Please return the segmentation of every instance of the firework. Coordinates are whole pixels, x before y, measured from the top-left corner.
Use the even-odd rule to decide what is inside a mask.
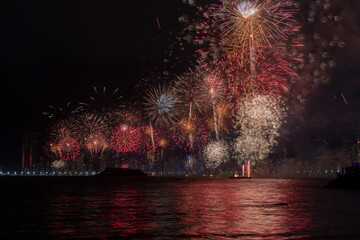
[[[214,123],[214,127],[216,136],[216,139],[219,140],[218,128],[217,123],[216,105],[218,103],[224,99],[226,93],[225,88],[226,90],[225,85],[221,79],[215,75],[213,74],[209,74],[202,79],[198,86],[199,88],[199,93],[204,103],[211,104],[213,112]]]
[[[108,147],[108,143],[104,135],[99,132],[91,132],[85,139],[85,145],[88,151],[93,154],[98,152],[103,151]]]
[[[105,118],[102,115],[94,113],[83,113],[81,114],[75,118],[74,123],[74,134],[83,141],[86,136],[89,136],[94,133],[107,133],[109,129],[108,125]]]
[[[194,169],[196,161],[196,160],[193,156],[189,155],[185,158],[183,165],[184,163],[184,167],[187,171],[191,171],[190,170]]]
[[[54,138],[54,141],[59,142],[74,135],[74,125],[71,121],[67,120],[60,120],[53,124],[52,126],[49,130],[50,135],[53,140]]]
[[[276,51],[269,51],[262,56],[256,56],[256,67],[257,71],[252,75],[247,69],[235,63],[229,66],[227,62],[219,62],[218,67],[222,69],[221,72],[224,79],[226,79],[227,95],[226,101],[231,105],[233,113],[236,113],[238,109],[238,104],[241,99],[249,95],[254,94],[270,95],[274,97],[277,97],[289,91],[290,80],[298,79],[298,74],[290,68],[290,63],[296,60],[292,58]]]
[[[220,102],[225,98],[226,92],[226,86],[222,80],[218,75],[212,74],[208,74],[204,76],[203,76],[198,85],[198,93],[199,93],[202,100],[205,104],[209,104],[214,105]]]
[[[294,26],[296,10],[293,2],[286,0],[224,0],[218,11],[213,14],[217,21],[225,47],[231,49],[251,49],[251,43],[255,49],[260,49],[266,45],[272,48],[274,43],[277,44],[284,39],[286,39],[291,30],[297,29],[297,26]]]
[[[83,111],[90,112],[94,112],[101,113],[103,118],[107,118],[109,113],[110,113],[115,109],[122,106],[121,102],[119,101],[123,98],[122,97],[119,93],[119,89],[117,88],[113,90],[109,90],[111,89],[105,87],[99,88],[94,87],[88,101],[84,102],[80,102],[80,109]]]
[[[268,155],[277,142],[276,140],[279,135],[279,130],[286,116],[286,112],[280,99],[275,99],[269,96],[263,95],[255,95],[246,100],[241,103],[239,111],[238,120],[239,136],[234,143],[234,149],[238,156],[238,160],[239,164],[247,160],[251,160],[252,164],[256,165],[261,163]]]
[[[121,153],[134,152],[139,151],[141,140],[141,135],[139,129],[131,126],[126,125],[122,125],[116,129],[113,133],[110,140],[112,148],[116,151]]]
[[[207,137],[207,133],[204,124],[202,124],[200,120],[196,119],[188,120],[190,119],[183,119],[179,121],[179,123],[173,128],[172,138],[174,142],[179,148],[188,152],[189,151],[200,149],[203,147],[206,141]]]
[[[172,88],[167,87],[164,85],[159,85],[161,86],[150,88],[145,98],[145,110],[148,117],[151,122],[154,122],[155,126],[167,126],[170,124],[174,123],[177,116],[176,108],[178,104],[178,100]]]
[[[154,152],[158,146],[158,135],[156,131],[154,130],[152,131],[149,126],[143,126],[141,127],[140,128],[141,138],[140,149],[139,153],[144,154],[150,154],[154,153]],[[154,140],[154,144],[153,146],[152,138],[152,136]]]
[[[59,107],[49,106],[49,110],[42,112],[43,115],[50,119],[55,119],[57,120],[66,118],[72,115],[76,114],[80,112],[81,108],[80,106],[77,106],[69,102],[63,107]]]
[[[177,78],[173,87],[176,94],[179,98],[179,110],[185,118],[186,115],[190,119],[197,116],[198,114],[202,112],[203,104],[197,90],[199,82],[203,77],[201,71],[197,70],[193,71],[194,70],[189,70],[189,72],[177,77]]]
[[[204,159],[206,168],[213,170],[229,159],[229,151],[228,146],[226,142],[222,140],[218,141],[213,141],[207,144],[204,150]]]
[[[299,30],[295,20],[296,10],[293,2],[289,0],[223,0],[221,6],[214,6],[210,9],[211,13],[210,16],[215,22],[216,30],[219,34],[221,40],[221,44],[226,53],[231,55],[233,59],[243,59],[245,54],[250,53],[251,72],[254,72],[255,66],[254,67],[256,53],[260,53],[265,48],[270,48],[277,47],[279,43],[287,39],[290,32]]]
[[[77,158],[80,153],[80,146],[78,142],[74,139],[70,137],[67,137],[60,141],[57,147],[58,147],[58,151],[61,159],[66,160],[73,160]]]
[[[56,160],[51,163],[52,168],[59,169],[64,167],[65,166],[65,162],[62,160]]]
[[[49,158],[54,159],[58,158],[58,153],[57,155],[58,148],[58,144],[54,141],[50,141],[46,143],[44,147],[44,152]]]
[[[122,108],[117,110],[113,111],[113,115],[112,118],[114,118],[113,123],[114,121],[117,125],[121,124],[125,124],[131,126],[138,126],[140,123],[141,118],[140,115],[141,115],[138,109],[136,108],[134,103],[133,103],[128,102],[124,103]]]

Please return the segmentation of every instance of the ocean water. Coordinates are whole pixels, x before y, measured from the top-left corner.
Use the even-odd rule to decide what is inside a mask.
[[[131,179],[121,178],[97,178],[75,177],[56,178],[44,177],[1,177],[0,182],[0,239],[118,239],[122,238],[137,239],[339,239],[360,239],[360,191],[330,189],[324,188],[329,179],[236,179],[214,178],[146,178]]]

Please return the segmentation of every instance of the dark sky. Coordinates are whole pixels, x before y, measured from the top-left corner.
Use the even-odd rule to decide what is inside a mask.
[[[181,0],[126,1],[20,1],[1,1],[2,16],[0,41],[1,45],[1,109],[0,166],[19,166],[22,131],[37,130],[47,123],[41,112],[47,110],[49,105],[58,106],[65,106],[68,101],[75,103],[88,98],[93,86],[119,88],[123,95],[128,94],[136,82],[142,77],[140,72],[151,71],[151,67],[157,64],[161,64],[167,41],[171,35],[172,29],[177,27],[180,9],[184,6]],[[158,28],[157,17],[162,29]]]
[[[1,102],[0,166],[13,169],[20,166],[20,153],[22,133],[25,131],[43,129],[47,122],[40,112],[47,110],[49,105],[63,106],[69,101],[75,103],[87,98],[93,86],[119,87],[123,95],[128,94],[138,80],[142,77],[142,73],[148,71],[155,65],[161,65],[168,42],[181,27],[177,20],[186,7],[180,0],[124,1],[21,1],[1,1],[1,35],[0,39],[1,53],[0,69],[1,79]],[[336,71],[333,75],[331,84],[320,87],[312,92],[304,113],[297,122],[301,133],[287,135],[289,141],[306,141],[320,137],[326,137],[336,148],[342,135],[355,130],[359,116],[360,97],[359,70],[359,52],[360,48],[358,18],[359,3],[349,0],[339,8],[343,15],[343,32],[348,44],[344,49]],[[341,91],[348,100],[347,106],[341,98]],[[157,17],[160,21],[161,29],[157,26]]]

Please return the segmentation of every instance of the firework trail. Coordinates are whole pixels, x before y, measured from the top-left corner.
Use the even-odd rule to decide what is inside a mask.
[[[150,126],[142,126],[140,127],[141,139],[140,149],[139,153],[145,155],[154,154],[154,151],[157,149],[158,145],[158,135],[157,131],[151,129]],[[154,139],[154,143],[152,140],[152,139]]]
[[[164,85],[159,86],[150,88],[145,97],[145,103],[144,101],[145,109],[145,113],[149,120],[149,125],[151,132],[151,137],[153,144],[154,152],[155,150],[154,133],[152,122],[154,122],[155,126],[164,127],[169,125],[173,123],[177,117],[176,107],[178,106],[178,100],[173,89]]]
[[[197,69],[193,70],[190,69],[189,72],[184,73],[183,75],[177,76],[176,80],[173,86],[174,91],[179,100],[179,104],[178,110],[181,114],[181,118],[187,116],[190,120],[195,117],[202,113],[204,106],[203,102],[201,98],[198,94],[199,81],[204,77],[202,72]]]
[[[187,152],[192,152],[190,151],[201,149],[204,145],[207,139],[207,133],[204,124],[202,124],[200,120],[196,119],[192,119],[191,121],[187,118],[180,120],[178,124],[173,128],[172,135],[172,139],[175,144],[181,149],[186,151]]]
[[[222,80],[218,77],[214,75],[210,74],[203,78],[200,82],[198,86],[198,91],[202,100],[205,104],[211,104],[213,113],[214,123],[214,127],[217,141],[218,139],[219,141],[219,136],[217,122],[216,105],[217,104],[224,99],[226,93],[225,89],[225,85]]]

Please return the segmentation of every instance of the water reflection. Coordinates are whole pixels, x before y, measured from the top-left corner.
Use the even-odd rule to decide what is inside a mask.
[[[145,186],[141,189],[128,189],[120,191],[114,191],[110,200],[112,208],[109,217],[112,231],[116,231],[123,236],[137,234],[186,237],[207,236],[232,236],[273,237],[290,236],[307,229],[312,215],[301,209],[301,196],[287,180],[277,180],[273,183],[269,180],[249,180],[207,179],[205,180],[193,180],[173,181],[166,183],[162,183],[158,186]],[[290,205],[275,205],[279,203],[286,203]]]
[[[15,216],[10,209],[3,209],[3,215],[9,217],[8,222],[4,222],[1,239],[21,237],[26,240],[28,235],[38,234],[43,239],[67,239],[82,238],[87,239],[130,238],[134,239],[145,238],[161,239],[178,238],[202,238],[283,239],[311,237],[316,233],[318,238],[327,238],[330,233],[334,236],[342,236],[344,228],[356,237],[359,232],[355,212],[360,213],[360,207],[355,203],[360,201],[360,193],[348,192],[338,192],[323,188],[323,185],[313,180],[229,179],[149,179],[145,180],[117,181],[111,179],[100,182],[86,179],[78,182],[56,180],[41,187],[29,184],[26,191],[19,191],[13,196],[0,200],[1,205],[21,209]],[[16,225],[17,230],[6,231]],[[43,189],[31,195],[34,189]],[[23,201],[14,202],[15,196]],[[37,223],[36,229],[33,223]]]

